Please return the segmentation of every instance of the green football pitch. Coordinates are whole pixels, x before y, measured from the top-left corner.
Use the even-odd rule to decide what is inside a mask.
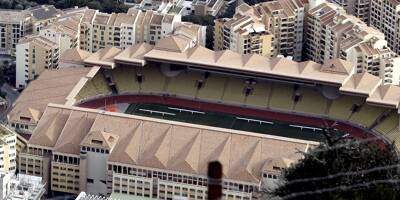
[[[130,114],[176,121],[209,126],[231,129],[246,131],[265,134],[299,139],[317,141],[322,141],[324,137],[323,137],[321,128],[307,126],[307,125],[296,124],[279,121],[264,120],[251,117],[229,114],[225,113],[204,111],[165,105],[155,104],[130,104],[124,113]]]

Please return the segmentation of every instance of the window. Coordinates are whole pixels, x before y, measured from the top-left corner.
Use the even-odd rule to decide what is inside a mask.
[[[93,179],[89,179],[88,177],[87,182],[88,183],[94,183],[94,180]]]

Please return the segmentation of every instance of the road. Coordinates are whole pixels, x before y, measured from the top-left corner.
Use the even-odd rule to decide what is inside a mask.
[[[1,87],[1,91],[7,94],[6,98],[7,102],[8,105],[6,110],[2,111],[0,114],[0,119],[1,121],[5,121],[7,118],[7,114],[11,111],[13,103],[15,102],[19,95],[19,92],[18,92],[11,86],[6,83]]]

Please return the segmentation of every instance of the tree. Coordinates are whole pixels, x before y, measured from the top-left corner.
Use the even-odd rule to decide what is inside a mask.
[[[234,3],[228,4],[227,3],[226,8],[224,12],[219,18],[232,18],[235,13],[236,6],[236,2]]]
[[[260,3],[266,2],[270,0],[245,0],[243,1],[249,5],[254,5]]]
[[[393,145],[378,144],[377,141],[365,140],[358,141],[350,138],[344,138],[335,140],[329,139],[331,144],[322,144],[308,153],[305,153],[303,158],[296,164],[283,171],[281,182],[275,190],[266,192],[271,196],[286,197],[283,199],[305,199],[309,200],[316,199],[322,199],[326,200],[333,199],[400,199],[399,159]]]
[[[25,0],[0,0],[0,8],[11,9],[24,9],[38,5],[46,4],[50,4],[55,6],[56,8],[61,9],[70,8],[76,6],[82,7],[87,5],[90,8],[97,9],[103,12],[111,13],[112,12],[118,13],[121,12],[127,12],[130,6],[124,5],[123,1],[107,0],[96,0],[98,1],[90,0],[35,0],[31,1]]]
[[[87,5],[88,7],[94,9],[98,10],[102,8],[101,4],[99,3],[101,2],[95,1],[90,1]]]

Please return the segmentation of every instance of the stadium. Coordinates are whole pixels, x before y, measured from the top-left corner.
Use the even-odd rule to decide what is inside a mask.
[[[24,173],[42,176],[48,180],[51,191],[77,193],[81,190],[90,191],[104,191],[104,195],[118,193],[169,200],[174,196],[185,196],[191,199],[206,199],[204,162],[219,159],[228,170],[223,172],[226,179],[224,194],[227,199],[257,199],[256,191],[260,190],[261,184],[277,177],[276,168],[286,167],[302,156],[295,153],[299,150],[305,151],[323,140],[322,128],[334,125],[342,134],[361,139],[371,139],[381,143],[393,143],[399,147],[399,130],[398,107],[400,100],[400,87],[392,85],[383,85],[381,79],[367,73],[353,75],[353,66],[342,60],[334,59],[322,65],[312,62],[296,62],[283,58],[268,58],[257,55],[240,55],[228,50],[215,52],[200,46],[192,46],[190,41],[174,36],[163,39],[155,45],[139,44],[123,50],[112,47],[103,49],[92,54],[76,49],[68,50],[60,59],[64,64],[79,66],[46,71],[37,79],[29,84],[18,99],[8,117],[10,125],[26,133],[32,133],[27,150],[20,155],[19,170]],[[99,162],[105,163],[104,169],[89,171]],[[210,155],[202,155],[202,149],[210,149]],[[216,138],[223,135],[231,139]],[[123,131],[134,128],[129,134]],[[143,142],[143,148],[135,148]],[[171,141],[181,141],[173,145]],[[238,152],[239,144],[243,152]],[[105,156],[95,156],[96,152]],[[169,128],[161,126],[167,123]],[[150,160],[140,158],[148,156]],[[63,169],[65,180],[61,176]]]

